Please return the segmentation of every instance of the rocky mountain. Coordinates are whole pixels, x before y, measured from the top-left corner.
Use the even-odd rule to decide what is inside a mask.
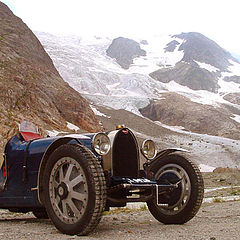
[[[238,61],[216,43],[199,33],[186,33],[175,35],[162,35],[144,39],[134,39],[135,47],[146,52],[145,56],[135,53],[129,58],[132,62],[127,69],[122,67],[115,57],[110,57],[107,52],[110,46],[114,53],[124,57],[125,49],[119,48],[113,43],[117,40],[103,37],[96,37],[88,38],[73,36],[55,36],[45,33],[36,33],[48,53],[53,60],[54,64],[63,78],[74,88],[80,92],[96,106],[105,106],[117,109],[125,109],[141,116],[145,116],[165,126],[177,126],[190,132],[201,133],[240,139],[239,131],[240,119],[240,107],[236,102],[240,89],[238,81],[240,74],[240,65]],[[131,47],[126,55],[132,51]],[[122,42],[126,40],[120,38]]]
[[[130,65],[133,63],[133,59],[140,56],[146,56],[146,51],[140,48],[140,44],[137,42],[133,40],[126,38],[120,37],[115,39],[114,39],[111,44],[106,51],[107,55],[111,57],[112,58],[116,59],[117,63],[123,68],[125,69],[129,69]],[[143,44],[145,43],[143,42],[142,42]]]
[[[47,54],[39,41],[32,32],[21,19],[15,16],[6,5],[0,2],[0,96],[0,136],[1,140],[9,138],[19,122],[24,118],[31,120],[44,130],[48,129],[69,130],[67,127],[67,122],[74,124],[80,128],[89,131],[98,131],[100,128],[94,114],[86,100],[63,80],[54,66],[52,60]]]
[[[186,86],[193,90],[205,90],[213,92],[217,92],[218,88],[219,88],[218,81],[218,74],[209,71],[200,67],[193,63],[193,64],[183,61],[176,63],[176,65],[172,68],[163,68],[151,73],[150,74],[151,77],[155,79],[164,83],[168,83],[169,82],[174,81],[180,84],[181,85]]]
[[[159,121],[163,124],[174,126],[179,126],[186,131],[204,134],[223,136],[230,138],[236,139],[240,139],[240,124],[236,121],[228,116],[232,115],[231,111],[228,107],[221,103],[217,108],[211,105],[201,104],[193,102],[188,98],[184,96],[171,92],[173,93],[163,93],[161,99],[153,101],[146,107],[140,110],[143,116],[147,117],[154,121]],[[240,110],[235,109],[236,113],[240,114]],[[239,101],[239,94],[238,99]]]
[[[184,55],[182,59],[172,68],[162,68],[150,74],[150,76],[159,81],[166,82],[174,81],[184,86],[186,86],[194,90],[205,90],[213,92],[217,92],[220,87],[218,84],[218,78],[221,77],[222,73],[229,72],[228,68],[233,64],[230,62],[238,63],[238,60],[229,53],[222,48],[216,43],[210,39],[199,33],[193,32],[188,33],[184,33],[176,35],[173,35],[174,40],[168,43],[165,49],[166,52],[183,51]],[[229,76],[223,77],[225,81],[236,81],[237,76]],[[201,66],[205,65],[205,69]]]
[[[229,73],[229,67],[239,62],[238,60],[212,40],[201,34],[196,32],[191,32],[187,33],[183,33],[171,36],[171,38],[164,48],[165,55],[169,53],[183,55],[173,64],[167,64],[159,58],[159,69],[149,74],[152,78],[162,82],[167,83],[171,81],[175,81],[181,85],[186,86],[194,90],[206,90],[216,93],[220,87],[218,84],[218,78],[222,76],[225,81],[239,81],[238,77],[233,75],[231,76],[225,76],[226,73]],[[129,58],[128,51],[132,51],[132,47],[127,44],[125,44],[123,40],[121,41],[124,45],[124,48],[120,48],[118,44],[114,43],[120,40],[115,38],[107,51],[108,56],[116,58],[121,67],[120,59]],[[109,49],[116,54],[115,55],[108,54]],[[135,58],[142,55],[135,54]],[[137,49],[141,49],[139,43]],[[130,65],[132,62],[128,61]],[[130,58],[131,61],[134,58]],[[127,68],[129,68],[129,64]]]
[[[210,65],[216,67],[214,68],[220,69],[217,71],[228,71],[228,67],[231,65],[229,61],[229,60],[236,61],[236,59],[228,52],[219,46],[217,43],[203,35],[199,33],[195,32],[190,32],[188,33],[182,33],[177,35],[173,35],[174,38],[183,40],[182,44],[179,45],[179,51],[184,51],[184,56],[181,61],[194,64],[196,65],[195,61],[199,62],[203,62]]]

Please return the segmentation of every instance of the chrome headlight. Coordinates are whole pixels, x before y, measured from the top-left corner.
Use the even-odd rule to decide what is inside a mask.
[[[109,152],[111,144],[110,146],[110,140],[108,136],[106,134],[102,133],[98,133],[96,134],[95,134],[92,140],[92,147],[97,154],[101,155],[105,155]]]
[[[155,157],[157,152],[156,153],[155,143],[151,140],[147,139],[149,140],[145,140],[142,144],[141,151],[145,158],[146,157],[147,159],[151,159],[150,160],[154,158]]]

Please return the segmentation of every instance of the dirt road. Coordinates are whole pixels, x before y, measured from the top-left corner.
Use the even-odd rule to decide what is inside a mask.
[[[89,237],[68,236],[62,234],[56,230],[49,220],[39,220],[34,218],[32,214],[17,214],[1,210],[0,223],[0,240],[15,239],[29,239],[33,240],[60,239],[113,239],[117,240],[128,239],[144,239],[179,240],[183,239],[194,240],[240,240],[240,201],[235,201],[233,202],[216,203],[208,204],[204,204],[197,215],[190,221],[184,225],[164,225],[156,221],[147,210],[141,211],[132,210],[119,213],[108,214],[103,216],[102,220],[96,230]]]

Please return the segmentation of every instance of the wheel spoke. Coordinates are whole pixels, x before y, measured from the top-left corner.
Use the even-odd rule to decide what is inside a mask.
[[[177,206],[176,206],[178,210],[182,209],[182,208],[184,204],[183,200],[182,202],[181,200]]]
[[[80,175],[78,176],[71,181],[69,182],[69,186],[73,188],[75,186],[81,182],[84,182],[84,180],[82,176]]]
[[[75,216],[76,218],[80,213],[80,211],[79,210],[71,199],[68,198],[67,201],[67,203],[71,209]]]
[[[183,171],[181,169],[179,172],[181,179],[185,179],[185,175]]]
[[[83,201],[84,201],[85,198],[86,200],[86,194],[81,193],[74,191],[71,192],[71,197],[78,200]]]
[[[73,164],[69,164],[65,177],[65,180],[68,181],[69,181],[70,176],[72,172],[73,167],[74,165]]]
[[[57,195],[55,199],[56,199],[56,205],[60,205],[59,204],[61,200],[59,196]]]
[[[53,183],[53,187],[56,189],[58,186],[59,184],[54,178]]]
[[[62,165],[59,169],[59,182],[62,182],[64,179],[63,171],[63,167]]]
[[[62,200],[62,204],[63,214],[64,215],[67,217],[68,217],[68,213],[67,209],[66,200]]]

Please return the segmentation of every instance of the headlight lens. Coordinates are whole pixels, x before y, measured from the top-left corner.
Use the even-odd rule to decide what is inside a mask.
[[[145,140],[142,145],[141,151],[144,156],[148,159],[152,159],[156,156],[156,152],[155,143],[151,140],[147,139],[149,140]]]
[[[96,153],[100,155],[105,155],[109,152],[110,148],[110,140],[108,136],[106,134],[102,133],[98,133],[93,137],[92,142],[92,146]]]

